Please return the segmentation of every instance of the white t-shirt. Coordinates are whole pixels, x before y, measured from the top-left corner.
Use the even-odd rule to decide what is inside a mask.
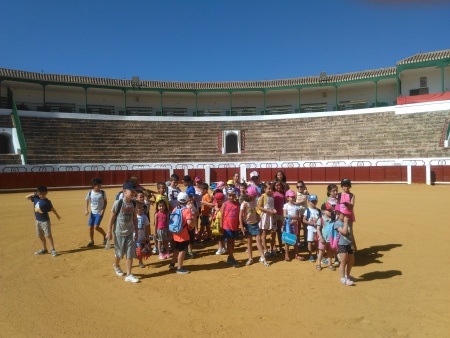
[[[87,201],[90,201],[91,210],[92,214],[99,214],[104,208],[105,203],[106,199],[106,193],[104,193],[104,197],[102,191],[94,192],[96,191],[92,190],[91,191],[87,193],[86,198]]]
[[[283,205],[283,210],[287,210],[287,214],[290,216],[299,216],[299,206],[295,205],[290,205],[289,203],[287,203]],[[297,220],[293,220],[291,221],[298,222],[298,220]]]

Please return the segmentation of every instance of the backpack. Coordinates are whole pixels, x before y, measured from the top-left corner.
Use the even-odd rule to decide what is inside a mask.
[[[319,217],[322,226],[323,228],[324,222],[322,217],[322,213],[320,209],[318,209],[317,208]],[[305,209],[307,210],[306,220],[309,221],[311,215],[310,208]],[[318,241],[318,237],[319,238],[317,233],[316,231],[315,241]]]
[[[149,240],[142,240],[139,245],[136,249],[136,254],[138,259],[140,260],[144,259],[146,260],[152,255],[152,251],[151,244]]]
[[[223,235],[223,231],[220,227],[220,218],[216,216],[218,216],[220,212],[220,209],[213,214],[212,218],[211,231],[213,236],[221,236]]]
[[[284,228],[282,234],[282,241],[287,244],[290,245],[295,245],[297,241],[297,237],[296,234],[291,233],[291,224],[290,226],[291,219],[289,215],[288,216],[285,220],[284,224]]]
[[[121,195],[123,195],[123,190],[124,189],[120,190],[117,194],[115,198],[115,200],[119,200]]]
[[[335,229],[334,226],[334,222],[333,225],[330,230],[329,236],[329,240],[330,246],[332,249],[332,250],[337,251],[338,247],[338,244],[340,236],[340,232]]]
[[[178,234],[182,232],[183,228],[183,219],[182,210],[186,208],[186,206],[182,206],[184,207],[176,207],[172,213],[170,214],[169,221],[168,230],[173,233]]]
[[[100,190],[103,198],[104,201],[105,199],[105,191],[104,190]],[[91,197],[92,190],[90,190],[88,195],[89,197],[90,199]]]

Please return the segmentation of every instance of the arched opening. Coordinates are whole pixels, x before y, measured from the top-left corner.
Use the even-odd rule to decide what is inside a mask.
[[[238,141],[238,135],[235,133],[229,133],[226,135],[225,142],[225,153],[237,153],[239,152]]]
[[[0,136],[0,154],[11,154],[12,152],[12,146],[11,135],[3,133],[1,133]]]

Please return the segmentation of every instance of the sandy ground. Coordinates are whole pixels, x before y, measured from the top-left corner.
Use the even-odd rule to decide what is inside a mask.
[[[244,242],[238,243],[236,256],[242,266],[238,268],[229,267],[225,262],[226,256],[215,256],[216,245],[196,248],[197,257],[185,263],[191,274],[179,275],[168,269],[169,261],[161,261],[153,255],[142,270],[134,261],[133,273],[142,280],[138,284],[127,283],[112,270],[113,250],[106,251],[99,245],[92,249],[85,248],[89,240],[84,209],[84,198],[87,190],[69,191],[50,191],[48,196],[63,219],[59,221],[52,215],[53,233],[59,256],[54,258],[50,255],[38,256],[32,254],[41,247],[35,235],[34,217],[31,202],[24,200],[25,192],[0,195],[2,213],[0,244],[0,337],[40,336],[61,337],[86,336],[185,337],[189,336],[242,337],[318,336],[343,337],[442,337],[448,335],[450,308],[450,260],[446,250],[450,236],[450,223],[448,216],[450,186],[400,185],[355,185],[352,190],[356,197],[356,215],[355,234],[357,241],[356,265],[352,273],[357,279],[355,286],[347,287],[340,283],[338,273],[325,269],[318,273],[310,262],[274,260],[269,268],[259,263],[248,267],[244,266],[247,256]],[[310,193],[318,193],[320,201],[325,197],[325,186],[309,186]],[[106,189],[111,204],[118,189]],[[97,243],[101,243],[100,235],[96,234]],[[109,213],[103,224],[106,229]]]

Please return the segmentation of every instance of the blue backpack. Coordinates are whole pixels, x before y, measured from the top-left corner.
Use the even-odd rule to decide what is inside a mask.
[[[182,232],[183,228],[183,219],[182,210],[186,208],[185,206],[181,207],[177,207],[170,215],[169,220],[168,230],[173,233],[178,234]]]

